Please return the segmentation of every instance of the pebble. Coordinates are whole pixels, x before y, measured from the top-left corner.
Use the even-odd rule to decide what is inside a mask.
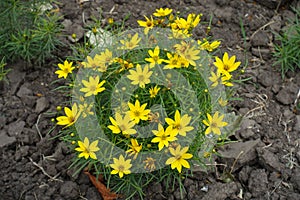
[[[79,186],[74,182],[72,181],[65,181],[60,188],[60,195],[64,197],[66,198],[64,199],[73,199],[77,197],[78,197]]]
[[[268,176],[265,170],[266,169],[256,169],[251,172],[248,182],[248,186],[251,193],[253,197],[262,197],[268,189],[267,184],[268,186]]]
[[[37,99],[36,103],[35,110],[36,113],[40,113],[46,110],[49,106],[49,101],[45,98],[47,97],[42,97],[38,99]]]
[[[24,128],[25,124],[25,122],[23,121],[17,121],[10,123],[8,126],[8,135],[11,136],[15,136],[20,135]]]
[[[3,146],[8,146],[16,142],[16,138],[14,137],[9,137],[4,130],[1,130],[0,133],[0,148],[5,147]]]

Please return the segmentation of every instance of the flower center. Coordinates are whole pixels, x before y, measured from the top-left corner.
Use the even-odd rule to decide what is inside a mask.
[[[140,111],[136,111],[138,110],[134,111],[134,115],[138,117],[141,115]]]
[[[224,70],[228,71],[229,70],[229,66],[228,65],[224,65]]]
[[[212,122],[211,125],[212,128],[218,128],[218,126],[216,122]]]
[[[119,165],[119,171],[124,171],[125,169],[126,168],[122,165]]]
[[[119,125],[119,127],[121,131],[125,131],[126,130],[126,126],[124,124],[120,124],[122,125]]]
[[[153,25],[154,24],[150,21],[147,21],[146,24],[147,27],[152,27]]]
[[[138,78],[139,81],[143,81],[145,79],[144,75],[139,75]]]

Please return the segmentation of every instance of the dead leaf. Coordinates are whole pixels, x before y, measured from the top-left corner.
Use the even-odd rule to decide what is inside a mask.
[[[97,189],[101,195],[103,199],[104,200],[114,200],[120,197],[122,196],[120,195],[110,191],[103,183],[103,178],[100,174],[97,181],[96,177],[90,174],[87,168],[84,170],[84,174],[86,174],[89,178],[93,184]]]

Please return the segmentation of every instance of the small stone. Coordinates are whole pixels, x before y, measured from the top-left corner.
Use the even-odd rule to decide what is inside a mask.
[[[22,158],[23,157],[27,156],[29,153],[29,146],[21,146],[20,149],[17,150],[15,154],[15,159],[16,161],[20,161]]]
[[[27,87],[29,87],[29,84],[28,83],[24,83],[20,88],[17,93],[17,96],[21,98],[22,97],[28,96],[32,96],[33,94],[32,90],[31,90]]]
[[[264,59],[262,60],[267,60],[271,58],[272,55],[270,49],[264,48],[257,48],[253,47],[251,48],[251,52],[254,56]]]
[[[296,122],[293,128],[294,131],[300,131],[300,115],[296,115]]]
[[[277,84],[278,82],[279,84],[279,79],[275,77],[279,77],[273,72],[264,70],[260,70],[260,72],[258,76],[258,82],[264,86],[266,87],[270,87]]]
[[[226,145],[222,146],[218,151],[223,159],[227,161],[224,161],[231,167],[233,163],[236,159],[237,161],[237,162],[234,169],[233,168],[233,172],[243,166],[252,161],[256,159],[257,156],[255,151],[255,147],[259,144],[260,140],[261,139],[256,139],[258,140],[243,142],[239,142]]]
[[[277,101],[285,105],[288,105],[293,103],[294,101],[293,97],[291,96],[289,91],[286,90],[286,88],[282,88],[275,97],[276,97]]]
[[[225,183],[220,183],[219,182],[209,185],[209,188],[207,193],[200,199],[203,200],[213,200],[211,199],[217,200],[232,199],[238,191],[239,190],[237,185],[235,182]]]
[[[11,94],[14,95],[19,87],[21,83],[24,79],[26,74],[25,72],[21,72],[18,70],[14,69],[10,71],[7,75],[7,77],[10,83],[11,87]]]
[[[16,142],[16,138],[14,137],[9,137],[4,130],[1,130],[0,133],[0,148],[5,147],[3,146],[8,146]]]
[[[0,116],[0,129],[1,129],[6,125],[7,119],[6,117],[2,116]]]
[[[292,179],[291,177],[291,181],[294,185],[296,189],[297,188],[300,192],[300,169],[296,168],[295,167],[293,174]]]
[[[8,135],[11,136],[15,136],[20,135],[24,128],[25,124],[25,122],[23,121],[15,121],[17,122],[13,122],[8,125]]]
[[[64,199],[74,199],[79,196],[78,190],[79,192],[79,187],[75,182],[69,181],[65,181],[60,188],[60,195],[64,197],[66,198]]]
[[[274,15],[276,16],[272,17],[271,21],[274,21],[274,23],[270,24],[270,28],[274,31],[278,33],[281,31],[282,19],[280,15]]]
[[[86,198],[89,200],[98,200],[103,198],[101,197],[99,192],[97,191],[95,187],[89,187],[86,194]]]
[[[269,37],[267,33],[263,31],[258,31],[251,39],[251,43],[252,45],[257,47],[258,46],[267,46],[269,42]]]
[[[258,3],[267,7],[271,9],[276,9],[277,7],[278,6],[283,5],[289,1],[290,0],[256,0],[257,3],[258,1]]]
[[[257,148],[256,150],[258,154],[259,162],[265,168],[270,171],[275,171],[280,172],[283,167],[281,163],[279,162],[278,157],[274,156],[276,155],[270,151],[266,149],[261,148]]]
[[[268,178],[267,174],[264,169],[256,169],[251,172],[248,182],[248,186],[250,191],[251,192],[253,197],[262,197],[268,189],[267,187],[268,183]]]
[[[42,97],[38,99],[37,98],[35,110],[36,113],[40,113],[47,109],[49,107],[49,103],[47,99],[44,97]]]

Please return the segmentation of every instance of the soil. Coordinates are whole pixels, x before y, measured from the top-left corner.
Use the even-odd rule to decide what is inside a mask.
[[[282,79],[278,66],[273,67],[274,59],[272,55],[276,41],[275,34],[284,29],[289,18],[296,16],[289,6],[300,7],[300,2],[273,0],[260,1],[242,0],[237,1],[221,0],[178,0],[172,1],[156,0],[142,1],[132,0],[128,1],[122,0],[107,1],[97,0],[91,1],[57,0],[66,34],[76,33],[79,38],[83,35],[84,27],[91,21],[90,16],[101,16],[103,20],[112,17],[116,21],[121,21],[125,16],[130,15],[125,25],[132,28],[137,27],[136,20],[148,16],[160,7],[168,7],[183,13],[203,13],[202,21],[208,21],[213,14],[211,34],[213,38],[222,40],[221,53],[227,51],[231,55],[237,55],[237,59],[247,66],[241,77],[250,79],[238,85],[235,96],[243,100],[233,102],[232,109],[238,114],[244,116],[240,129],[231,139],[236,141],[217,150],[222,155],[216,159],[216,165],[206,173],[197,171],[193,177],[185,179],[184,184],[186,191],[181,198],[179,188],[172,189],[164,188],[164,184],[154,184],[145,190],[145,199],[211,199],[215,200],[234,199],[241,199],[300,200],[300,112],[293,107],[300,87],[299,70],[293,73],[288,73],[286,77]],[[53,90],[59,86],[64,85],[64,81],[57,81],[55,61],[47,64],[42,68],[34,69],[25,68],[22,61],[7,65],[13,70],[7,75],[8,81],[2,84],[0,100],[0,199],[7,200],[48,200],[79,199],[98,200],[102,198],[87,176],[82,173],[74,177],[72,169],[68,168],[74,156],[69,150],[65,143],[54,137],[58,135],[59,130],[51,120],[56,116],[56,105],[67,105],[65,93]],[[203,38],[203,29],[195,29],[195,39]],[[242,36],[241,20],[245,29],[246,39]],[[62,50],[61,57],[68,55],[70,51]],[[67,44],[72,42],[67,37],[62,39]]]

